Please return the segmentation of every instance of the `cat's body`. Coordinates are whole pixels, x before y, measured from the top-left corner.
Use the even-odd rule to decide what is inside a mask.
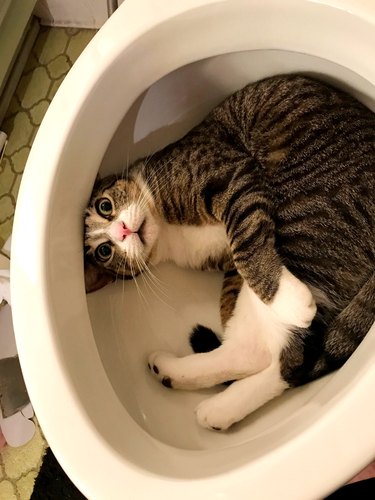
[[[205,121],[176,143],[130,167],[127,179],[106,178],[95,190],[87,212],[85,241],[87,260],[103,266],[106,275],[101,276],[98,287],[117,276],[130,277],[145,269],[145,264],[170,260],[179,265],[200,269],[220,269],[225,272],[221,302],[221,313],[224,330],[221,346],[214,336],[202,328],[197,330],[192,343],[196,350],[207,351],[181,358],[165,353],[153,353],[148,360],[151,369],[164,385],[184,389],[207,387],[229,380],[237,380],[221,393],[203,402],[196,411],[199,423],[208,428],[225,429],[288,387],[303,384],[342,365],[362,340],[375,318],[375,115],[349,96],[315,80],[294,75],[270,78],[245,87],[212,111]],[[206,336],[213,349],[197,346],[197,331]]]

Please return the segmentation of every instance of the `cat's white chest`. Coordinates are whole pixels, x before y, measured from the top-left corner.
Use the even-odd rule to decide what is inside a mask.
[[[224,225],[219,224],[200,226],[183,226],[166,224],[159,236],[157,256],[157,261],[171,261],[182,267],[200,268],[209,258],[219,257],[228,248],[228,241]]]

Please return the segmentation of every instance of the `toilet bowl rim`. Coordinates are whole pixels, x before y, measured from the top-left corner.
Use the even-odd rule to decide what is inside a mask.
[[[49,122],[50,125],[53,121],[53,107],[51,107],[50,118],[48,118],[49,121],[44,125],[42,126],[45,127],[41,130],[41,134],[39,138],[38,136],[38,142],[37,142],[35,147],[41,147],[41,146],[45,139],[43,134],[46,134],[46,130]],[[24,350],[22,355],[21,353],[21,361],[25,367],[26,377],[27,379],[27,373],[29,369],[28,367],[27,354]],[[14,272],[16,277],[18,272],[17,268],[19,261],[17,257],[18,253],[16,249],[15,248],[14,253],[16,256],[16,261],[14,265],[16,266],[15,268],[14,266],[12,273]],[[94,47],[89,48],[87,53],[88,55],[91,49],[92,53],[93,52],[100,49],[100,44],[98,40],[93,46]],[[15,296],[16,297],[20,294],[19,289],[17,283],[17,276],[15,279],[16,284],[13,288]],[[18,298],[14,299],[16,300],[15,305],[16,309],[22,307],[22,302],[24,301]],[[77,69],[75,69],[75,74],[71,77],[69,77],[72,85],[72,83],[77,76],[79,72],[78,66],[77,64]],[[78,113],[79,110],[75,110],[76,114],[73,113],[74,109],[70,115],[70,118],[73,122]],[[36,160],[36,155],[35,155],[31,158],[30,163],[31,166],[30,169],[33,169],[33,164]],[[63,100],[64,94],[64,88],[62,88],[61,95],[57,98],[60,99],[60,105]],[[103,66],[102,70],[105,71],[108,66],[109,65],[113,63],[107,61],[106,65],[103,64]],[[197,2],[189,2],[196,4],[196,5],[204,3],[208,4],[209,3],[217,3],[215,2],[199,2],[195,1]],[[21,345],[23,344],[23,339],[21,334],[18,339]],[[15,328],[20,331],[22,330],[20,329],[24,330],[24,325],[19,325],[21,326]],[[48,316],[49,312],[48,308],[47,308],[42,312]],[[111,28],[109,23],[106,33],[110,33]],[[59,363],[61,360],[56,352],[56,358]],[[48,217],[46,215],[45,224],[47,228],[48,223],[47,219]],[[46,430],[49,426],[49,424],[45,420]],[[341,2],[329,2],[336,4]],[[89,56],[87,55],[85,60],[88,60]],[[51,348],[52,352],[54,350],[55,346]],[[19,215],[18,218],[22,217],[22,215]],[[51,178],[51,186],[53,181]],[[48,327],[53,327],[50,325],[48,325]],[[112,56],[112,62],[113,60],[113,54]],[[86,89],[86,92],[88,92],[88,89]],[[375,83],[375,78],[373,80]],[[21,352],[23,348],[21,347]],[[51,439],[51,443],[52,441],[54,439]],[[61,459],[64,461],[63,457]],[[343,3],[347,3],[349,2],[345,2]],[[67,134],[68,136],[68,132],[67,130]],[[25,196],[27,195],[23,195],[21,196]],[[16,220],[16,224],[17,226],[17,222]],[[19,238],[18,236],[18,240],[19,242]],[[45,290],[45,294],[47,293]],[[25,345],[24,349],[26,349]],[[40,391],[36,391],[36,393],[38,392]],[[40,261],[39,264],[37,265],[40,265]],[[108,35],[103,36],[104,37]],[[22,214],[21,211],[20,214]],[[19,306],[17,304],[18,302]],[[69,468],[68,465],[67,468]],[[58,105],[57,103],[56,106]],[[69,117],[68,120],[69,122]],[[17,234],[16,237],[17,239]],[[38,397],[40,396],[35,396]]]

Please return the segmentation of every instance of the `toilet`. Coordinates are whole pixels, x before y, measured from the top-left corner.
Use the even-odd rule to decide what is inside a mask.
[[[223,99],[247,83],[273,74],[297,72],[315,76],[347,90],[375,111],[375,6],[371,0],[204,0],[126,0],[86,48],[62,84],[44,118],[31,151],[21,185],[13,230],[11,276],[12,305],[18,351],[30,398],[45,436],[62,467],[87,498],[96,500],[160,498],[234,500],[304,500],[322,498],[351,478],[375,457],[375,327],[340,370],[309,385],[288,391],[222,434],[200,428],[193,417],[196,404],[222,388],[190,392],[168,390],[149,374],[146,362],[148,353],[161,348],[182,355],[189,353],[188,334],[196,322],[220,330],[218,303],[221,279],[220,274],[195,272],[165,264],[154,270],[156,281],[119,282],[86,296],[83,277],[82,218],[97,174],[123,173],[129,163],[181,137]]]

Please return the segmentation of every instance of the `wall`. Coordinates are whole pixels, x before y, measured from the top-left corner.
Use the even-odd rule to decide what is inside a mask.
[[[42,24],[57,26],[62,26],[86,28],[100,28],[108,17],[108,7],[107,0],[38,0],[35,13],[41,20]]]
[[[31,15],[36,0],[4,0],[0,6],[0,45],[1,49],[0,66],[0,94],[1,94],[16,54],[19,49],[24,33],[26,27]]]

